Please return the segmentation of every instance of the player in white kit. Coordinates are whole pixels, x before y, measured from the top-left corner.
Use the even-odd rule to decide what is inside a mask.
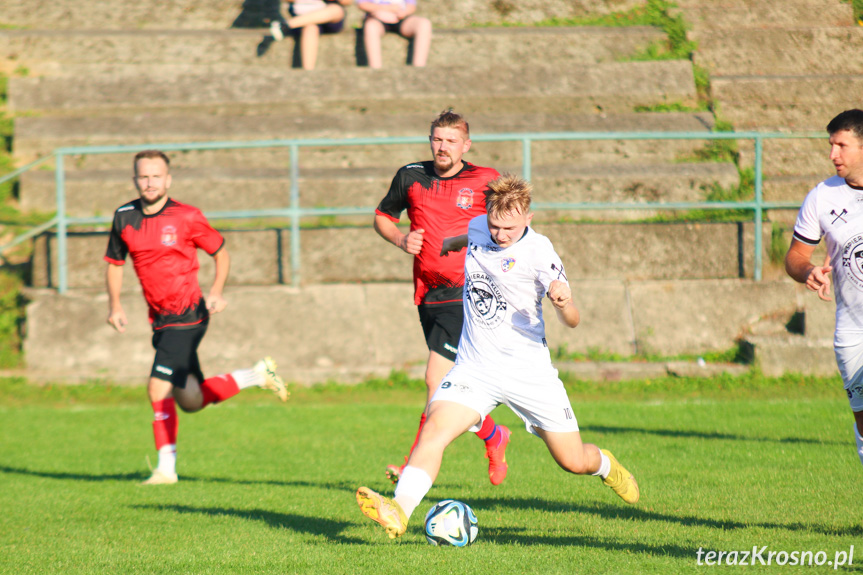
[[[489,183],[486,199],[488,214],[472,218],[467,234],[444,240],[442,254],[466,249],[464,300],[465,317],[456,362],[432,398],[424,428],[399,481],[392,501],[364,486],[357,490],[357,500],[363,513],[383,526],[391,539],[404,534],[409,517],[432,486],[439,471],[444,450],[456,437],[478,426],[484,417],[500,404],[508,405],[525,423],[527,430],[543,439],[556,462],[569,473],[599,475],[626,503],[637,503],[640,494],[634,477],[608,452],[581,441],[576,420],[564,388],[550,359],[542,313],[542,300],[547,294],[561,323],[575,328],[580,320],[562,264],[550,241],[529,227],[532,185],[517,176],[505,175]]]
[[[838,174],[822,182],[809,192],[798,214],[791,244],[785,260],[786,270],[791,277],[817,293],[822,300],[830,301],[831,271],[836,284],[836,323],[834,335],[834,350],[838,366],[855,420],[854,432],[859,456],[863,464],[863,438],[859,432],[863,427],[863,110],[854,109],[841,112],[827,125],[830,147],[830,158]],[[812,256],[822,237],[825,238],[829,261],[820,266],[811,263]]]

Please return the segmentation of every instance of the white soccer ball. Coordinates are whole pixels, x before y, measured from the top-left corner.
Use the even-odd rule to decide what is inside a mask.
[[[472,544],[476,539],[478,532],[477,518],[472,509],[465,503],[453,500],[443,500],[432,506],[425,518],[425,532],[428,542],[434,545],[463,547]]]

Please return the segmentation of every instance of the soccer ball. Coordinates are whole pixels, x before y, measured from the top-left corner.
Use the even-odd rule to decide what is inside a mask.
[[[433,545],[462,547],[467,546],[474,542],[478,533],[477,517],[469,506],[463,502],[452,500],[443,500],[432,506],[425,518],[425,532],[428,542]]]

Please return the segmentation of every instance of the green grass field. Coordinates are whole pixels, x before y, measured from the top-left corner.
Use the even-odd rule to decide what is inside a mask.
[[[835,570],[826,563],[855,547],[854,563],[838,569],[859,571],[863,560],[858,498],[860,463],[854,451],[851,417],[838,380],[784,380],[736,383],[708,380],[572,386],[571,397],[585,439],[611,449],[639,480],[642,500],[628,507],[596,478],[570,476],[555,466],[541,441],[529,435],[506,407],[495,410],[495,419],[513,428],[508,479],[499,488],[489,485],[481,441],[469,435],[458,439],[447,451],[440,477],[400,542],[394,542],[358,511],[353,492],[361,484],[392,494],[383,472],[385,464],[398,462],[413,438],[422,392],[414,388],[367,386],[295,391],[292,401],[283,405],[257,389],[195,415],[181,414],[178,469],[182,482],[173,486],[140,487],[137,483],[148,475],[144,456],[154,457],[150,411],[143,388],[31,386],[20,380],[0,379],[0,573],[316,573],[335,574],[436,573],[681,573],[738,571],[742,568],[698,566],[698,549],[730,552],[766,548],[762,555],[766,563],[769,552],[822,552],[823,567],[777,566],[756,568],[774,573]],[[465,549],[437,548],[425,543],[420,522],[428,506],[443,498],[463,499],[477,511],[481,533],[475,545]]]

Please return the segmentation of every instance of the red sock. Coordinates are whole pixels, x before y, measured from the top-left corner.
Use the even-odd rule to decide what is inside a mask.
[[[408,457],[409,458],[417,444],[418,443],[420,434],[423,428],[424,424],[426,420],[426,414],[424,411],[421,416],[419,426],[415,440],[410,450]]]
[[[229,374],[224,374],[206,379],[200,386],[203,397],[203,403],[202,407],[206,407],[207,405],[223,401],[237,394],[240,390],[234,378]]]
[[[176,411],[175,400],[171,398],[156,401],[151,403],[153,408],[154,414],[153,429],[156,447],[157,451],[166,445],[176,445],[178,429],[178,420]]]
[[[484,440],[487,444],[493,441],[496,435],[500,435],[497,432],[497,427],[494,421],[490,415],[487,415],[483,421],[480,430],[475,433],[480,439]]]

